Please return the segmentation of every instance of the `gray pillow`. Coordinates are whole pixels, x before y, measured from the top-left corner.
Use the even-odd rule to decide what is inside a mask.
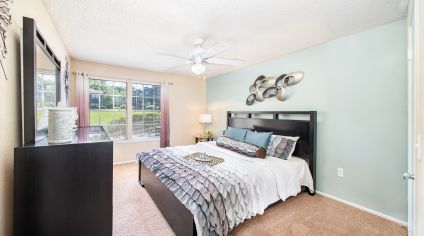
[[[218,138],[216,141],[216,145],[220,147],[228,149],[247,156],[252,157],[265,158],[266,154],[266,150],[264,148],[251,144],[243,142],[226,137],[223,136]]]
[[[292,154],[294,151],[297,141],[300,137],[294,137],[278,135],[272,135],[267,150],[267,155],[277,157],[286,160],[291,159]]]
[[[286,160],[290,158],[291,158],[292,150],[294,150],[296,143],[297,142],[289,139],[283,138],[280,143],[276,146],[274,154],[274,157],[277,157]]]

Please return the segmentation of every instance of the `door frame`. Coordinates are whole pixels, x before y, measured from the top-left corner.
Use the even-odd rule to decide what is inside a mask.
[[[424,154],[421,150],[424,145],[423,141],[424,129],[424,87],[424,10],[424,2],[416,0],[414,4],[415,36],[415,40],[416,44],[415,48],[416,54],[415,58],[416,72],[416,103],[417,110],[416,117],[416,138],[414,147],[415,161],[415,202],[414,229],[415,235],[424,235],[424,184],[423,180],[424,172]]]
[[[421,68],[423,68],[424,64],[421,58],[424,57],[424,53],[422,45],[424,37],[424,22],[423,15],[419,13],[424,11],[424,4],[419,1],[410,0],[408,8],[407,25],[407,37],[408,83],[408,172],[414,175],[415,180],[408,180],[408,235],[424,235],[424,227],[423,223],[424,217],[424,209],[423,205],[424,187],[422,181],[422,176],[424,173],[424,167],[421,160],[423,159],[421,151],[422,144],[423,124],[422,118],[424,117],[422,105],[424,105],[423,86],[423,75]]]

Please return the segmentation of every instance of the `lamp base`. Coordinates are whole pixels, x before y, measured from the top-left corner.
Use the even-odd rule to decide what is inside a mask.
[[[207,128],[208,126],[207,124],[203,124],[203,136],[209,138],[213,137],[213,132],[212,130]]]

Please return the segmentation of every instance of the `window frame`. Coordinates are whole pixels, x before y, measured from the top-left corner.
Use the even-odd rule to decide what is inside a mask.
[[[115,127],[123,126],[123,125],[127,126],[127,108],[124,109],[120,108],[117,109],[115,105],[115,97],[126,97],[128,93],[120,94],[115,93],[115,88],[121,86],[114,85],[120,83],[125,85],[125,90],[127,90],[128,83],[124,81],[120,81],[112,79],[105,79],[95,78],[92,76],[88,76],[88,89],[91,90],[91,82],[94,81],[98,82],[99,81],[104,81],[106,86],[112,88],[111,92],[107,93],[99,87],[102,84],[94,84],[97,89],[95,90],[100,93],[94,93],[88,92],[88,121],[91,122],[91,112],[96,112],[100,113],[97,118],[100,118],[102,112],[111,112],[112,118],[113,121],[115,119],[117,114],[125,114],[125,123],[103,124],[104,126]],[[127,131],[128,129],[126,126],[125,131],[125,135],[121,136],[117,139],[110,137],[115,141],[122,141],[128,139],[128,135]],[[91,95],[98,95],[98,102],[97,100],[96,108],[92,109]],[[110,107],[106,107],[106,103],[101,102],[106,101],[106,97],[108,97]],[[96,122],[95,126],[96,125],[103,125]],[[126,108],[126,102],[125,105]]]
[[[46,106],[45,103],[45,96],[46,92],[49,93],[53,93],[54,97],[54,105],[55,107],[58,102],[57,97],[57,90],[55,87],[53,91],[48,90],[44,90],[44,79],[41,85],[41,90],[39,89],[37,83],[35,86],[35,90],[36,98],[39,92],[41,93],[41,97],[39,100],[37,97],[37,103],[40,99],[41,103],[41,107],[38,107],[37,105],[39,104],[36,104],[36,110],[37,109],[45,107],[52,107],[50,106]],[[40,74],[47,75],[55,77],[56,76],[55,71],[41,69],[41,71],[39,68],[37,75]],[[56,80],[53,82],[57,83],[56,78],[53,78]],[[36,82],[38,82],[38,78],[37,77]]]
[[[132,126],[133,126],[132,117],[132,111],[133,113],[132,104],[132,86],[134,82],[134,84],[153,85],[157,85],[161,86],[161,82],[155,81],[142,80],[129,78],[117,78],[104,76],[100,76],[92,75],[88,74],[87,78],[89,79],[100,80],[118,82],[125,82],[127,87],[126,92],[126,100],[125,98],[126,106],[126,125],[127,123],[126,130],[126,138],[122,140],[114,140],[114,142],[119,143],[127,143],[145,141],[156,141],[160,140],[160,135],[156,137],[133,137]],[[88,111],[89,109],[88,117],[90,114],[90,102],[88,102]]]
[[[132,106],[131,121],[133,122],[133,117],[134,113],[137,112],[159,112],[160,115],[160,101],[161,97],[159,92],[159,95],[160,96],[155,96],[155,92],[153,88],[152,89],[152,95],[147,97],[145,95],[145,86],[159,86],[159,90],[160,92],[161,86],[160,84],[155,84],[143,82],[133,81],[134,82],[130,85],[138,84],[136,85],[141,85],[143,88],[143,95],[141,96],[134,96],[142,99],[142,105],[141,110],[133,109],[133,107]],[[155,99],[159,99],[159,110],[154,109],[150,110],[146,110],[144,104],[145,106],[145,99],[147,98],[148,99],[152,99],[154,106],[156,105]],[[133,136],[131,137],[134,139],[138,139],[147,140],[156,139],[160,138],[160,131],[158,136],[136,137],[134,137],[133,133],[134,123],[133,123],[132,124],[131,131]],[[131,103],[133,103],[133,99],[134,97],[132,93],[133,87],[131,87]],[[143,126],[145,129],[146,125],[146,123],[144,120],[143,122]],[[159,123],[160,121],[160,116],[159,118]]]

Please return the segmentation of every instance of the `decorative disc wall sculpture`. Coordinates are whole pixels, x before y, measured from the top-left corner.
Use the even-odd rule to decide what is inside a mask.
[[[287,96],[286,87],[294,85],[300,82],[303,78],[303,72],[291,72],[293,73],[283,74],[276,79],[273,77],[266,77],[263,75],[259,76],[249,88],[250,95],[246,98],[246,105],[252,105],[256,101],[261,102],[265,100],[263,99],[274,97],[280,101],[284,101]]]

